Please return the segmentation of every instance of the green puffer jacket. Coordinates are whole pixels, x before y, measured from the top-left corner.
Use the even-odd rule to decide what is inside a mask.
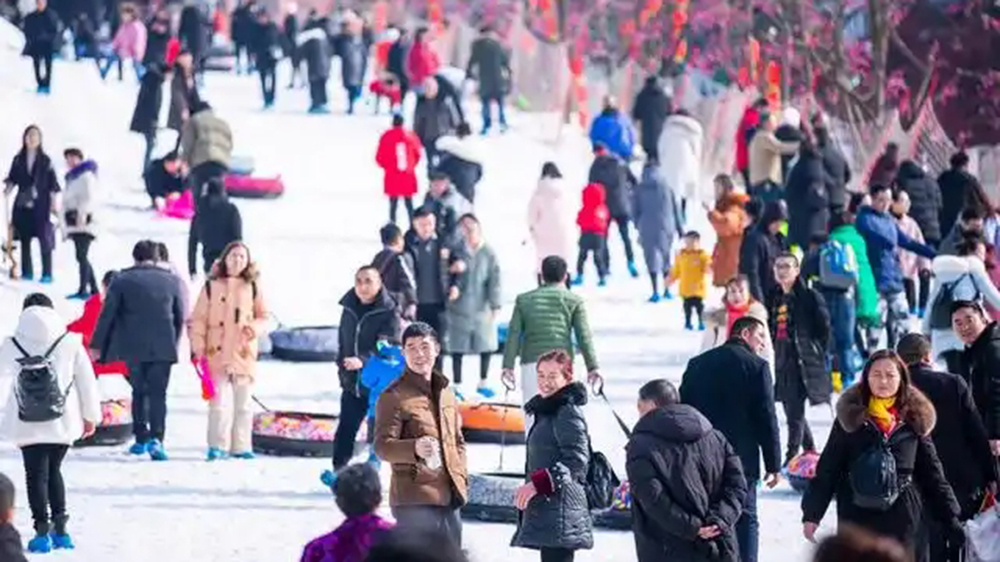
[[[853,224],[848,224],[835,227],[830,234],[830,239],[849,245],[853,250],[858,263],[859,273],[859,278],[856,295],[856,312],[858,322],[868,326],[878,324],[880,317],[878,306],[879,298],[872,269],[869,262],[866,244],[864,240]]]
[[[503,368],[513,368],[516,358],[520,356],[522,364],[534,363],[540,355],[555,349],[563,349],[572,356],[574,351],[573,338],[574,332],[588,371],[598,369],[592,337],[582,298],[559,284],[541,287],[518,296],[509,325],[503,363]]]

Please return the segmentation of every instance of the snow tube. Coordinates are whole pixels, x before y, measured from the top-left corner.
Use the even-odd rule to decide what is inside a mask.
[[[279,456],[324,457],[332,457],[334,437],[339,417],[334,415],[284,411],[269,411],[254,415],[252,441],[253,450],[258,453]],[[367,424],[362,424],[355,446],[355,453],[359,452],[366,447]]]
[[[790,460],[785,469],[785,473],[793,489],[800,493],[804,493],[810,482],[814,477],[820,455],[814,451],[807,451],[802,453]]]
[[[479,402],[481,403],[463,402],[459,406],[462,422],[462,429],[465,440],[472,443],[496,443],[523,444],[525,440],[525,421],[522,409],[519,405]]]
[[[284,192],[284,185],[280,176],[272,178],[265,178],[230,174],[225,176],[224,182],[227,193],[230,197],[265,199],[270,199],[280,197]]]
[[[249,176],[255,171],[255,160],[249,156],[234,156],[230,159],[229,168],[229,174],[240,176]]]
[[[461,516],[465,519],[488,522],[505,523],[518,523],[518,511],[514,505],[515,490],[525,482],[525,474],[496,472],[470,474],[468,480],[468,501],[461,509]]]
[[[179,219],[190,220],[194,217],[195,212],[194,207],[194,200],[191,191],[185,190],[179,197],[172,199],[168,199],[164,207],[160,212],[162,216]]]
[[[339,345],[339,331],[337,326],[315,326],[313,327],[279,328],[270,334],[272,354],[275,358],[287,361],[300,362],[336,362]]]
[[[130,400],[106,400],[101,402],[102,419],[94,434],[88,438],[79,440],[74,443],[74,447],[101,446],[116,446],[126,443],[132,438],[133,428]]]

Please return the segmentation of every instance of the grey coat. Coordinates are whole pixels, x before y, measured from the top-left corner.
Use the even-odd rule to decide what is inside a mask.
[[[170,97],[167,123],[167,127],[180,133],[183,129],[186,119],[190,117],[190,109],[195,102],[199,100],[197,89],[193,77],[190,87],[189,86],[183,72],[180,68],[176,68],[173,74],[170,85]]]
[[[671,248],[676,234],[680,238],[683,234],[683,221],[680,208],[672,191],[666,184],[658,166],[648,165],[643,169],[641,183],[634,191],[632,205],[634,218],[649,271],[658,273],[670,270]]]
[[[475,252],[465,246],[462,258],[466,265],[466,270],[458,279],[459,297],[456,301],[448,302],[446,310],[446,329],[444,339],[444,348],[448,353],[475,354],[497,351],[498,347],[497,331],[493,321],[494,314],[501,308],[500,293],[500,269],[498,260],[492,248],[485,244]]]
[[[97,325],[92,336],[90,347],[100,353],[100,362],[126,361],[130,363],[151,362],[177,363],[177,345],[185,320],[184,298],[181,289],[181,281],[172,272],[152,264],[142,264],[122,271],[114,280],[108,290]]]
[[[525,406],[526,413],[533,415],[535,420],[527,436],[526,473],[537,489],[551,487],[551,494],[540,493],[531,499],[521,516],[511,546],[527,548],[557,547],[575,550],[593,548],[593,526],[584,487],[589,459],[590,446],[587,425],[581,407],[587,403],[587,390],[583,383],[574,382],[548,397],[534,396]]]
[[[501,44],[493,38],[483,37],[473,41],[470,58],[467,68],[467,75],[476,77],[478,81],[478,89],[480,97],[484,99],[502,98],[510,89],[510,71],[508,54]]]

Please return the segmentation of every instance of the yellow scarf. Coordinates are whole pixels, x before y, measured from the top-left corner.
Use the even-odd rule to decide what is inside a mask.
[[[884,433],[888,433],[895,427],[896,423],[895,397],[881,398],[872,396],[869,401],[867,412],[879,429]]]

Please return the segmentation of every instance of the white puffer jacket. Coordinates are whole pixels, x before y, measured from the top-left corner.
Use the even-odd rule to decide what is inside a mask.
[[[96,224],[95,209],[97,205],[98,189],[97,166],[93,161],[87,160],[80,164],[66,175],[65,189],[63,195],[63,210],[61,218],[64,230],[67,235],[81,233],[96,236]],[[67,219],[67,213],[72,213],[76,215],[76,221],[75,225],[70,225]]]
[[[99,424],[102,417],[99,390],[92,366],[78,334],[67,334],[49,357],[58,375],[60,389],[68,389],[64,414],[61,418],[47,422],[24,422],[19,419],[15,388],[20,370],[17,360],[23,356],[8,336],[0,346],[0,395],[5,401],[0,428],[3,439],[21,446],[40,444],[59,444],[70,445],[82,436],[84,419]],[[52,308],[35,306],[25,309],[22,313],[13,337],[30,354],[43,355],[56,339],[66,332],[66,321]]]
[[[668,117],[664,124],[658,143],[660,168],[667,185],[676,194],[688,200],[707,200],[706,195],[702,193],[703,183],[702,173],[703,127],[696,119],[690,116],[676,114]]]

